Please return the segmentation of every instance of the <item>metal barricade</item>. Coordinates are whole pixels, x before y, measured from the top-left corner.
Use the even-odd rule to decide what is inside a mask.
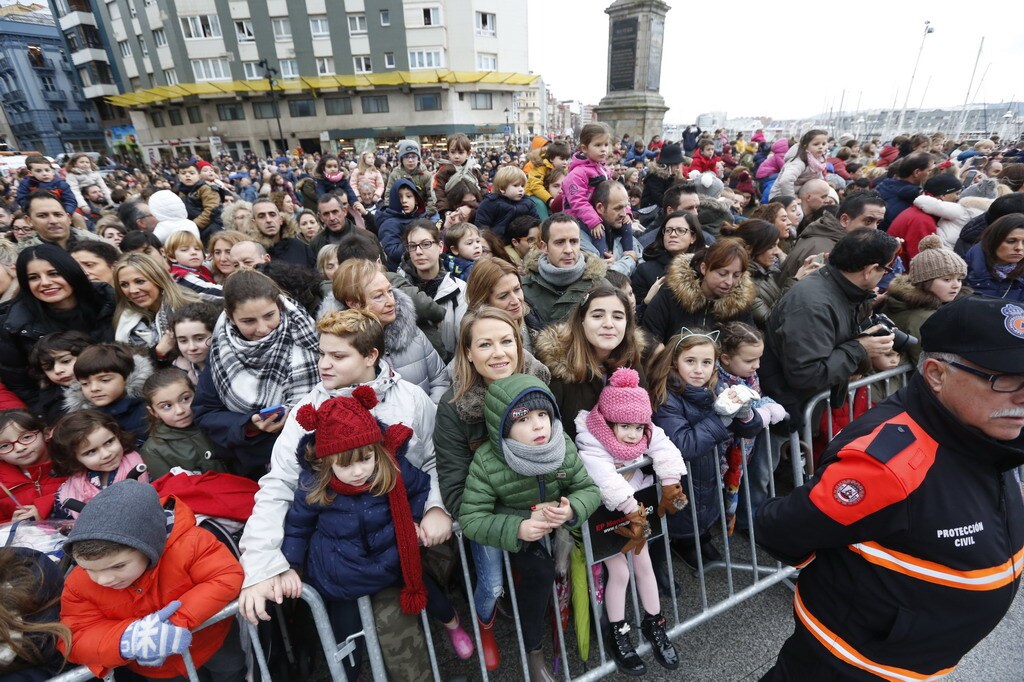
[[[803,409],[803,433],[791,432],[791,446],[790,450],[793,464],[794,481],[797,486],[806,478],[810,478],[814,472],[812,452],[815,427],[813,417],[824,401],[826,410],[830,409],[828,402],[831,392],[826,390],[809,399]],[[882,389],[885,398],[897,389],[906,385],[915,369],[911,364],[905,364],[894,368],[869,375],[849,383],[846,402],[849,420],[853,422],[857,390],[867,387],[867,408],[873,407],[876,401],[872,389],[878,387]],[[831,441],[836,436],[832,419],[827,419],[827,440]],[[808,456],[803,458],[797,453],[802,453],[801,439],[808,449]]]
[[[729,538],[722,473],[715,461],[718,521],[713,523],[724,542],[723,561],[705,566],[698,550],[696,580],[699,597],[696,607],[684,607],[682,596],[676,593],[676,576],[668,532],[667,517],[660,519],[663,536],[650,542],[663,542],[670,577],[666,633],[674,640],[716,616],[736,607],[746,600],[780,583],[792,588],[791,578],[797,569],[758,556],[755,531],[752,522],[743,534],[738,531]],[[583,661],[567,644],[568,638],[557,609],[557,588],[552,586],[552,603],[555,607],[555,635],[554,652],[561,665],[555,674],[568,682],[590,682],[616,672],[616,664],[606,650],[601,625],[603,605],[594,599],[597,592],[592,568],[595,562],[588,523],[584,523],[582,541],[586,567],[591,630],[597,633],[596,660],[593,646],[587,661]],[[455,532],[476,648],[474,661],[461,662],[452,655],[441,665],[431,637],[431,627],[424,612],[423,621],[434,680],[441,682],[439,670],[443,668],[448,676],[478,672],[483,682],[490,680],[480,648],[481,642],[473,594],[474,578],[461,532],[456,523]],[[524,680],[528,680],[527,662],[509,553],[503,554],[505,576],[513,613],[518,655],[503,651],[502,664],[504,670],[518,659]],[[747,520],[753,519],[748,461],[741,457],[742,476],[740,484]],[[642,612],[633,578],[632,559],[628,562],[631,577],[627,603],[632,605],[633,621],[639,627]],[[736,559],[733,543],[740,539],[748,546],[749,560]],[[772,436],[767,428],[762,432],[764,456],[772,457]],[[680,514],[689,514],[697,536],[700,530],[695,505],[689,504]],[[650,652],[650,645],[641,639],[636,649],[642,656]],[[644,458],[628,467],[632,469],[651,465],[650,458]],[[774,472],[768,479],[768,497],[775,495]],[[694,493],[691,477],[687,476],[687,493],[692,501]],[[374,670],[374,682],[384,682],[387,677],[378,677]],[[712,597],[711,591],[725,593],[723,598]]]
[[[347,682],[341,661],[352,654],[358,644],[357,639],[364,636],[367,645],[368,659],[374,680],[383,681],[387,679],[374,625],[373,610],[369,596],[357,601],[363,630],[354,634],[341,644],[336,642],[328,613],[321,597],[312,587],[304,584],[300,598],[310,607],[314,623],[323,647],[328,668],[333,682]],[[267,661],[256,626],[240,618],[240,637],[247,637],[251,645],[256,667],[260,672],[261,678],[264,682],[272,680]],[[52,678],[49,682],[86,682],[95,678],[92,672],[85,666],[79,666]],[[192,631],[197,632],[225,619],[238,616],[239,609],[237,599]],[[191,655],[187,650],[182,656],[190,682],[200,682]],[[102,679],[108,682],[113,681],[113,670]]]

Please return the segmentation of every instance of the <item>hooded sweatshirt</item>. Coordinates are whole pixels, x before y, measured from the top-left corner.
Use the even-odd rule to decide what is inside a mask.
[[[406,250],[402,240],[402,233],[406,225],[416,219],[426,216],[426,206],[422,195],[414,183],[407,178],[399,178],[391,187],[388,206],[379,213],[377,220],[379,241],[387,256],[387,268],[392,271],[397,271]],[[399,192],[403,187],[412,190],[416,198],[415,209],[411,212],[405,212],[402,207]]]

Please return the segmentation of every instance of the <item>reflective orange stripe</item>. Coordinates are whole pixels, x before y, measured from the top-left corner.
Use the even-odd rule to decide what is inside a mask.
[[[1019,577],[1024,569],[1024,547],[1020,550],[1004,564],[989,568],[966,571],[959,571],[937,563],[920,559],[907,554],[886,548],[875,542],[865,542],[849,545],[850,550],[859,554],[868,562],[917,579],[952,588],[975,591],[988,591],[998,589],[1009,584]]]
[[[890,681],[899,682],[916,682],[937,680],[954,671],[955,666],[929,674],[924,674],[875,662],[862,655],[808,612],[801,599],[798,584],[794,599],[794,605],[796,613],[801,622],[816,639],[831,653],[844,662]]]
[[[795,565],[795,568],[801,569],[805,567],[811,563],[816,557],[816,553],[812,553],[810,556],[801,562]]]

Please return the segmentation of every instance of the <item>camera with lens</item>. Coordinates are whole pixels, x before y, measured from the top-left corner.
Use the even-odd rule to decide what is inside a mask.
[[[918,344],[919,340],[915,337],[900,330],[894,322],[888,316],[878,313],[870,316],[861,322],[860,329],[860,335],[881,336],[885,336],[890,334],[894,335],[893,350],[897,352],[902,352],[907,346]],[[882,328],[869,333],[865,331],[876,325]]]

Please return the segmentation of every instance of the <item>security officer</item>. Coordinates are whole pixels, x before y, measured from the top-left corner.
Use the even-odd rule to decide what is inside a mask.
[[[802,568],[794,600],[796,628],[763,680],[933,680],[953,671],[959,660],[998,624],[1014,600],[1024,563],[1024,504],[1013,470],[1024,462],[1024,306],[978,295],[943,306],[923,325],[921,362],[909,385],[843,430],[830,445],[814,478],[787,496],[767,501],[756,516],[757,537],[773,557]]]

